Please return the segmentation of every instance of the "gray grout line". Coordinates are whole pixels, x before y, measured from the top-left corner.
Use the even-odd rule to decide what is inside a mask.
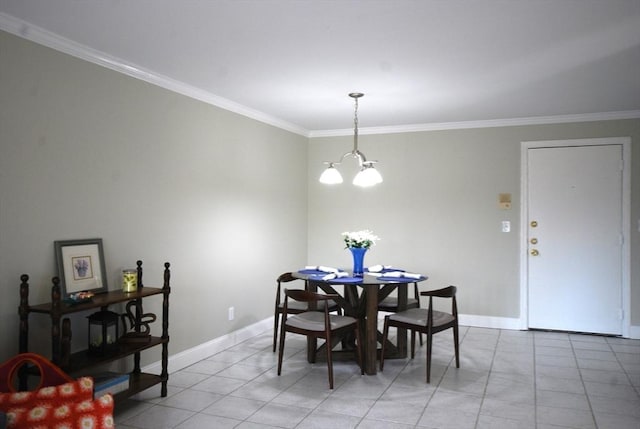
[[[493,349],[493,354],[491,359],[491,363],[487,375],[487,379],[484,387],[479,409],[477,414],[475,423],[474,428],[478,428],[480,418],[482,409],[484,402],[489,381],[492,371],[495,360],[495,357],[497,353],[498,346],[500,342],[500,338],[502,334],[501,328],[498,332],[498,337],[496,341],[495,347]]]
[[[574,344],[570,334],[569,340],[574,358],[575,359],[576,367],[578,371],[586,399],[589,406],[589,410],[594,423],[595,429],[598,429],[598,426],[594,411],[591,402],[589,395],[586,388],[583,376],[582,371],[579,364],[577,355],[576,354]],[[610,347],[607,342],[608,347]]]
[[[636,393],[640,399],[640,384],[636,386],[633,382],[633,380],[623,364],[620,361],[618,356],[618,352],[615,351],[612,346],[608,339],[605,339],[607,344],[613,353],[616,359],[616,361],[622,370],[625,374],[629,383],[629,384]]]

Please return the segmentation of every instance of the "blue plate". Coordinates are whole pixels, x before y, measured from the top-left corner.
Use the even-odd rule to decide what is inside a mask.
[[[319,275],[324,273],[320,271],[312,269],[302,269],[297,271],[299,272],[298,273],[302,274],[315,275]]]
[[[344,277],[336,278],[328,280],[323,280],[323,277],[328,273],[323,273],[321,274],[317,274],[313,275],[313,274],[309,276],[309,280],[313,280],[322,281],[339,284],[348,283],[359,283],[363,281],[363,277]]]
[[[381,281],[401,282],[404,283],[410,283],[418,281],[424,279],[424,276],[422,276],[418,279],[407,277],[387,277],[381,276],[376,278]]]
[[[364,280],[363,279],[362,277],[340,277],[342,278],[337,278],[329,280],[327,281],[329,282],[339,284],[356,283],[360,283]]]
[[[324,275],[331,274],[327,272],[314,269],[301,269],[297,272],[301,274],[316,275]],[[341,271],[343,270],[338,270]]]

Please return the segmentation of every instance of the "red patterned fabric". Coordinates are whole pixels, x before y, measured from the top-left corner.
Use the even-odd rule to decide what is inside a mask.
[[[108,394],[93,400],[94,382],[91,377],[82,377],[74,380],[57,367],[39,355],[28,353],[14,357],[0,366],[0,392],[9,392],[0,394],[0,411],[6,413],[8,429],[114,429],[113,412],[114,404],[112,395]],[[32,363],[40,372],[40,383],[34,391],[15,392],[13,381],[18,370],[24,363]]]
[[[0,411],[6,412],[10,409],[17,408],[22,408],[31,409],[39,406],[44,407],[58,407],[67,404],[72,404],[93,399],[93,391],[94,385],[92,377],[82,377],[74,381],[55,386],[44,387],[34,391],[29,391],[9,393],[0,393]]]
[[[113,398],[109,393],[97,399],[65,404],[59,406],[41,405],[31,408],[23,407],[10,409],[7,413],[7,429],[114,429],[113,410]]]

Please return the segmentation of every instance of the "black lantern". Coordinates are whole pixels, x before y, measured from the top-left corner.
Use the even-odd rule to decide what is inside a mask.
[[[88,333],[89,347],[89,353],[96,355],[107,355],[118,350],[118,314],[112,311],[102,310],[87,317],[89,321],[89,329]]]

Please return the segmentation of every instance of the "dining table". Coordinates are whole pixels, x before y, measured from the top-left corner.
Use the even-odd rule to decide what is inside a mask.
[[[403,270],[392,269],[388,268],[380,272],[366,272],[361,277],[353,277],[351,271],[345,270],[340,270],[342,277],[331,278],[331,274],[316,268],[307,268],[292,272],[293,277],[306,280],[308,289],[312,291],[321,290],[326,293],[339,295],[335,300],[342,310],[344,314],[359,319],[362,339],[363,365],[366,374],[373,375],[377,373],[377,363],[380,351],[377,344],[382,342],[382,334],[378,329],[378,304],[383,300],[396,291],[398,303],[398,311],[406,310],[408,295],[408,285],[424,281],[428,279],[426,275],[407,273],[403,275]],[[385,359],[403,358],[407,357],[407,333],[405,329],[398,329],[396,344],[388,342],[385,348]],[[321,356],[320,350],[317,346],[317,340],[309,338],[307,344],[307,360],[314,363],[316,355]],[[343,352],[354,354],[352,350],[345,350],[343,341]],[[337,289],[343,287],[343,293],[339,293]],[[326,343],[321,346],[326,347]]]

